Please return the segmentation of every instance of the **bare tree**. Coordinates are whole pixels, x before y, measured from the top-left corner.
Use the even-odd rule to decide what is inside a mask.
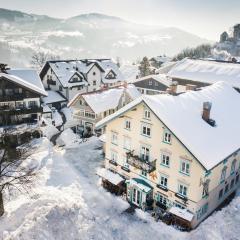
[[[33,183],[34,180],[36,176],[35,168],[27,166],[24,161],[24,158],[15,159],[11,159],[9,158],[6,150],[2,149],[0,149],[0,215],[1,217],[4,213],[4,206],[3,195],[6,190],[10,191],[12,189],[16,189],[20,191],[28,192]]]
[[[38,70],[41,70],[44,65],[47,62],[45,61],[52,60],[58,60],[60,57],[57,55],[53,55],[49,53],[44,52],[39,50],[40,51],[36,51],[32,56],[31,61],[32,66]]]

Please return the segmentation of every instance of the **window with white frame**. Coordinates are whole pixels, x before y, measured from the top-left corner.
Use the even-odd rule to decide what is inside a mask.
[[[128,137],[124,137],[123,141],[123,145],[124,149],[129,150],[131,150],[131,139]]]
[[[118,144],[118,134],[114,132],[112,132],[111,135],[111,142],[116,145]]]
[[[161,165],[163,165],[169,167],[170,165],[170,156],[166,153],[162,153],[161,158]]]
[[[141,150],[140,155],[141,159],[145,161],[149,161],[150,157],[150,149],[149,148],[145,146],[141,146]]]
[[[125,129],[130,130],[131,128],[131,121],[129,119],[125,119],[124,126]]]
[[[141,131],[142,135],[149,137],[151,136],[151,126],[150,125],[146,123],[142,123],[142,133]]]
[[[160,174],[160,178],[159,185],[165,188],[169,187],[168,186],[168,177],[166,175],[162,174]]]
[[[163,141],[166,143],[171,143],[171,133],[169,131],[165,130],[164,132]]]
[[[144,112],[144,118],[146,119],[150,119],[151,117],[151,112],[147,109],[145,109]]]
[[[187,196],[187,192],[188,188],[187,186],[181,183],[179,183],[178,189],[178,193],[183,196],[186,197]]]
[[[111,159],[113,162],[117,162],[118,156],[117,152],[113,151],[111,151]]]
[[[129,169],[129,165],[127,161],[127,157],[125,156],[123,156],[123,167],[127,168],[128,169]]]
[[[149,85],[151,86],[153,84],[152,80],[149,80]]]
[[[190,162],[187,160],[181,160],[180,163],[180,172],[187,175],[190,175]]]
[[[227,167],[225,166],[222,170],[220,180],[221,183],[224,182],[224,181],[226,177],[226,175]]]
[[[234,174],[236,166],[236,159],[234,159],[231,165],[231,173],[230,171],[231,175]]]

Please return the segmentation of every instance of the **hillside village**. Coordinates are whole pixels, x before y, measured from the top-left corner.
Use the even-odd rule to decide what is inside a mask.
[[[213,57],[176,59],[163,55],[144,57],[139,63],[125,66],[110,58],[84,58],[54,59],[46,60],[40,70],[25,67],[19,68],[12,67],[5,62],[0,63],[0,239],[157,239],[160,235],[167,239],[239,239],[240,167],[240,114],[238,110],[240,101],[240,63],[237,57],[240,38],[240,24],[234,26],[233,38],[225,31],[215,49],[231,52],[231,57],[222,61]]]

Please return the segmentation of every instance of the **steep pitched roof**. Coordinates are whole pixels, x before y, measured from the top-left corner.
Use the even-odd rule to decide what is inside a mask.
[[[143,96],[130,103],[116,112],[97,123],[96,127],[98,128],[104,126],[115,118],[120,116],[129,110],[142,102],[146,104],[172,133],[176,136],[204,167],[208,170],[212,168],[229,156],[240,149],[239,137],[240,133],[240,112],[236,110],[239,108],[240,94],[229,85],[223,82],[218,82],[199,91],[191,91],[177,96],[165,95]],[[212,102],[211,116],[216,122],[216,127],[211,126],[203,120],[201,116],[202,112],[202,104],[207,101]]]
[[[80,74],[86,82],[87,83],[86,77],[88,72],[91,70],[94,65],[95,65],[99,68],[102,73],[102,79],[103,83],[114,83],[118,81],[122,81],[123,77],[119,69],[115,63],[112,60],[108,59],[84,59],[82,60],[66,60],[48,61],[42,69],[40,75],[42,79],[44,75],[45,75],[49,67],[53,70],[56,75],[63,86],[64,87],[71,87],[80,85],[80,83],[78,82],[69,82],[70,78],[76,73]],[[116,74],[116,78],[111,80],[105,78],[107,73],[111,70]]]
[[[10,69],[12,70],[7,70],[7,73],[0,73],[0,77],[3,77],[10,80],[11,81],[22,86],[39,94],[45,96],[47,96],[47,94],[44,88],[40,78],[36,71],[31,69]]]
[[[82,97],[87,103],[93,111],[97,114],[111,109],[115,109],[119,104],[120,99],[123,95],[124,91],[126,91],[129,96],[134,100],[135,99],[141,95],[134,85],[128,85],[126,88],[122,86],[121,87],[113,88],[102,91],[98,91],[89,93],[81,94],[77,94],[71,101],[68,105],[69,107],[74,105],[76,101]]]
[[[218,81],[223,81],[232,85],[233,87],[240,88],[240,64],[236,63],[220,62],[214,61],[198,60],[194,60],[185,58],[174,66],[168,73],[167,75],[172,78],[176,78],[189,80],[202,82],[212,84]]]

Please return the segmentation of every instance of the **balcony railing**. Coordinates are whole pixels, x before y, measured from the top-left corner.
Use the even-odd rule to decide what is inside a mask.
[[[48,78],[47,83],[49,85],[56,85],[56,81],[50,80]]]
[[[26,107],[19,107],[13,108],[10,106],[4,106],[0,107],[0,114],[3,115],[7,114],[14,115],[30,114],[35,113],[42,112],[43,110],[43,108],[38,106],[33,106],[28,108]]]
[[[134,155],[134,151],[131,151],[126,153],[127,155],[127,163],[132,166],[145,171],[148,173],[152,172],[156,170],[156,158],[155,160],[150,162],[151,161],[146,161],[141,158],[137,155]]]
[[[0,98],[0,102],[6,102],[13,101],[22,100],[27,97],[25,96],[27,95],[22,94],[18,94],[14,93],[13,95],[3,95],[5,96],[1,95]]]

